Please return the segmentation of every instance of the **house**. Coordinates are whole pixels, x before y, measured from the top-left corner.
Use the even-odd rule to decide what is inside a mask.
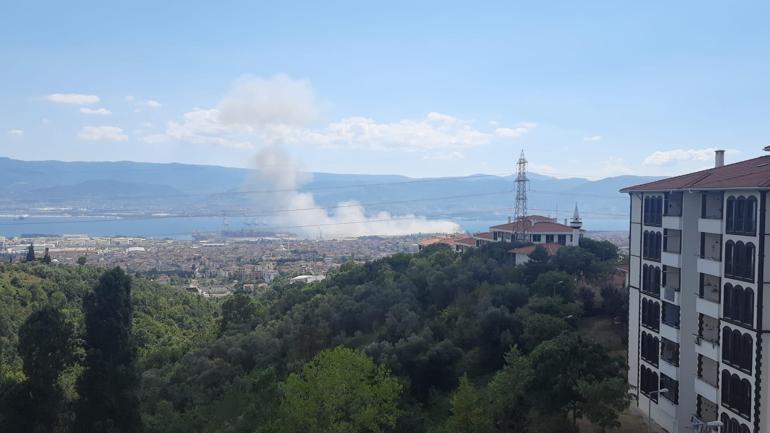
[[[553,243],[544,243],[546,244],[532,245],[516,248],[509,251],[512,255],[514,260],[514,265],[520,265],[529,262],[530,258],[530,254],[534,252],[538,248],[543,248],[549,257],[555,256],[556,254],[562,246],[561,244]]]
[[[713,168],[622,189],[630,198],[630,222],[628,382],[635,387],[637,409],[648,415],[669,432],[687,432],[697,425],[723,425],[722,432],[770,432],[770,369],[766,361],[770,356],[770,308],[764,308],[764,290],[770,282],[770,258],[765,250],[769,223],[767,199],[770,188],[770,155],[724,165],[724,151],[717,151]]]
[[[583,233],[582,229],[582,221],[579,215],[577,204],[569,224],[564,224],[558,223],[556,219],[538,215],[528,216],[520,220],[490,227],[493,241],[501,241],[510,242],[516,239],[518,234],[525,234],[523,241],[538,244],[556,243],[562,245],[577,246]]]

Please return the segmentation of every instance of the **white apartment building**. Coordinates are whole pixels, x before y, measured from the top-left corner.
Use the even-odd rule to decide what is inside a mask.
[[[770,281],[770,259],[765,253],[768,230],[767,200],[770,189],[770,155],[724,166],[724,151],[717,151],[715,168],[622,189],[630,195],[629,347],[628,352],[629,367],[628,380],[635,389],[638,409],[647,414],[649,404],[651,418],[669,432],[770,433],[770,368],[766,365],[770,355],[770,308],[764,309],[763,294]]]

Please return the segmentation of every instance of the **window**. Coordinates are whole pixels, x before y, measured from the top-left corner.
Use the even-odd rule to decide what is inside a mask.
[[[662,244],[663,238],[661,232],[653,231],[644,231],[643,236],[643,250],[642,252],[643,258],[650,260],[660,261],[662,249]]]
[[[733,321],[739,322],[751,327],[753,326],[754,316],[754,293],[752,289],[748,287],[744,289],[741,285],[733,285],[727,282],[724,287],[723,314],[724,317]]]
[[[532,234],[532,238],[531,236],[532,242],[538,243],[541,242],[541,234]]]
[[[554,241],[554,235],[546,235],[546,243],[553,243]]]
[[[561,245],[566,245],[566,235],[561,235],[561,234],[557,236],[558,241],[557,242]]]
[[[682,202],[683,194],[680,192],[669,192],[664,194],[664,215],[669,216],[681,216],[682,208]]]
[[[753,243],[745,243],[741,241],[735,242],[730,240],[725,243],[725,266],[724,270],[725,276],[735,279],[750,281],[754,281],[755,255],[755,247]]]
[[[665,398],[675,404],[678,404],[678,381],[673,379],[669,377],[664,374],[660,374],[660,389],[668,389],[668,391],[660,394]]]
[[[742,334],[739,330],[728,327],[724,327],[722,331],[722,359],[725,363],[748,373],[752,372],[752,363],[754,347],[753,343],[753,339],[750,334]]]
[[[658,399],[658,394],[650,394],[659,389],[658,377],[657,373],[643,365],[640,368],[640,388],[641,392],[653,401],[657,403]]]
[[[742,424],[734,418],[730,417],[727,413],[723,413],[720,419],[723,425],[721,432],[725,433],[750,433],[749,427],[744,424]]]
[[[661,280],[662,276],[660,267],[651,265],[643,265],[642,270],[642,290],[657,297],[660,297]]]
[[[666,324],[675,328],[679,328],[680,322],[680,307],[663,301],[662,312],[662,322]]]
[[[662,226],[663,206],[663,196],[649,196],[644,198],[644,206],[643,210],[644,220],[644,225],[657,226]]]
[[[647,333],[643,331],[641,341],[641,355],[644,360],[657,367],[659,358],[659,338]]]
[[[664,360],[670,364],[675,366],[679,366],[679,344],[671,341],[665,338],[662,338],[660,344],[661,342],[661,352],[660,357]]]
[[[734,197],[729,195],[726,202],[726,233],[753,236],[756,234],[756,220],[757,202],[755,197],[751,196],[747,198],[743,196]]]
[[[659,331],[660,319],[660,303],[644,298],[642,300],[642,322],[643,326],[655,331]]]
[[[701,217],[707,219],[721,219],[722,217],[723,193],[704,193],[702,196],[702,202]]]
[[[731,409],[742,415],[748,420],[751,416],[751,385],[747,379],[741,380],[737,374],[731,374],[726,369],[722,371],[721,383],[722,395],[722,405]]]

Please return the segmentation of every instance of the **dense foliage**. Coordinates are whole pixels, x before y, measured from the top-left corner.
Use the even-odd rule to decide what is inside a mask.
[[[623,293],[602,283],[617,261],[617,250],[607,243],[591,241],[563,249],[552,259],[538,248],[527,265],[513,267],[508,252],[512,245],[494,244],[459,255],[439,244],[414,255],[402,254],[364,264],[347,263],[323,282],[308,285],[281,283],[260,296],[234,295],[223,302],[205,299],[133,278],[131,344],[137,351],[138,398],[145,432],[428,432],[521,432],[577,430],[577,420],[585,418],[600,428],[612,426],[627,403],[622,361],[610,356],[581,325],[586,314],[622,315]],[[5,391],[26,379],[17,350],[19,326],[32,312],[49,305],[61,310],[78,335],[85,335],[85,349],[93,348],[80,304],[88,306],[92,287],[99,293],[98,272],[86,266],[64,267],[24,264],[0,268],[0,308],[9,314],[0,316],[0,355],[4,365],[0,375]],[[61,377],[69,410],[79,396],[72,383],[88,375],[89,361],[65,369]],[[82,360],[90,357],[82,348],[76,350]]]

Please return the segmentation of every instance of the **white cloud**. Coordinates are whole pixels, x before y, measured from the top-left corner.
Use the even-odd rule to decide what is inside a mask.
[[[600,135],[593,135],[591,136],[587,136],[583,138],[583,141],[590,142],[594,142],[602,140],[603,137]]]
[[[515,139],[520,137],[526,133],[538,126],[534,123],[523,123],[513,128],[500,127],[495,129],[495,133],[498,137]]]
[[[24,132],[22,129],[11,129],[7,131],[9,135],[20,137],[18,136],[23,136]]]
[[[704,149],[674,149],[662,151],[655,151],[644,159],[643,165],[652,166],[661,166],[670,165],[683,162],[698,162],[707,161],[714,158],[715,148],[706,148]],[[733,151],[728,151],[728,153],[733,153]]]
[[[245,125],[253,127],[263,127],[269,125],[303,125],[315,119],[319,112],[315,98],[315,91],[307,80],[295,80],[286,75],[280,74],[268,79],[251,76],[245,76],[236,81],[233,87],[218,104],[221,123],[233,125]]]
[[[79,109],[82,114],[109,116],[113,113],[109,110],[105,108],[99,108],[93,109],[85,107]]]
[[[128,102],[133,102],[135,98],[133,97],[135,96],[127,95],[129,96],[125,96],[125,101]]]
[[[450,151],[452,152],[425,155],[423,158],[425,160],[458,160],[465,159],[465,155],[461,152],[457,151]]]
[[[123,133],[123,129],[115,126],[84,126],[78,134],[78,137],[84,140],[95,141],[126,141],[129,137]]]
[[[447,155],[446,151],[456,151],[486,144],[502,139],[516,139],[536,127],[535,123],[523,123],[511,128],[479,129],[471,122],[444,113],[430,112],[422,118],[382,122],[363,116],[346,117],[317,128],[308,127],[308,123],[315,119],[319,111],[315,98],[315,92],[308,81],[295,80],[285,75],[277,75],[268,79],[247,76],[237,80],[233,87],[214,108],[205,109],[197,108],[184,114],[182,120],[169,122],[164,132],[143,136],[144,141],[154,143],[169,141],[216,145],[233,148],[253,148],[259,144],[311,145],[326,148],[344,148],[349,149],[419,151]]]
[[[144,102],[144,105],[149,108],[160,108],[162,105],[158,101],[154,100],[148,100]]]
[[[46,99],[51,102],[58,103],[80,105],[86,105],[98,103],[100,100],[99,96],[95,95],[84,94],[70,93],[55,93],[46,96]]]

